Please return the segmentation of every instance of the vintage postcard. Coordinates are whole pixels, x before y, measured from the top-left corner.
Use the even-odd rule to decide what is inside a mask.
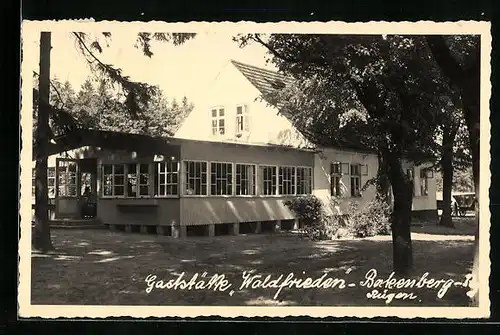
[[[308,316],[313,317],[489,318],[489,243],[490,127],[489,120],[491,35],[489,22],[385,22],[353,23],[333,22],[229,23],[95,22],[85,21],[25,21],[22,25],[22,67],[20,183],[19,316],[23,318],[189,317],[210,316],[219,318]]]

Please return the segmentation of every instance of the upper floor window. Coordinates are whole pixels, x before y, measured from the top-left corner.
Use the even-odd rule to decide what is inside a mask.
[[[249,121],[247,113],[246,106],[242,105],[238,105],[236,108],[236,133],[238,134],[249,130]]]
[[[218,108],[214,108],[211,110],[212,128],[212,135],[223,135],[226,133],[225,116],[225,112],[224,108],[220,107]]]

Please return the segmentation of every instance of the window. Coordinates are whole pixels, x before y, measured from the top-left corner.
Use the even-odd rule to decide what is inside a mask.
[[[178,195],[178,163],[174,161],[170,162],[160,162],[156,164],[155,169],[155,178],[156,176],[155,184],[155,188],[154,192],[155,196],[163,196]]]
[[[103,176],[102,182],[103,188],[103,196],[125,196],[125,166],[121,164],[105,164],[102,166]]]
[[[410,168],[406,170],[407,179],[408,177],[412,184],[412,195],[415,196],[415,188],[414,173],[414,169],[412,168]]]
[[[59,161],[58,170],[59,168],[58,175],[59,180],[58,183],[58,195],[65,197],[73,197],[77,196],[77,166],[76,162],[72,161]]]
[[[185,184],[184,189],[186,194],[191,195],[207,195],[207,162],[186,161],[184,162],[185,172]]]
[[[421,169],[420,172],[420,195],[423,196],[427,196],[428,194],[428,187],[429,187],[428,183],[428,179],[427,170],[425,169]]]
[[[211,162],[211,195],[232,195],[232,178],[233,174],[232,167],[232,163],[223,163]]]
[[[55,178],[56,180],[55,173],[55,167],[48,167],[47,174],[48,195],[49,198],[54,198],[55,196]],[[35,197],[36,191],[36,169],[32,167],[32,196]]]
[[[249,130],[249,122],[247,113],[246,108],[246,106],[241,105],[236,107],[236,133],[238,134]]]
[[[225,133],[225,113],[224,108],[215,108],[211,110],[212,124],[212,135],[224,135]]]
[[[255,165],[243,164],[236,164],[236,195],[256,195],[255,182],[255,174],[256,170]]]
[[[277,191],[276,182],[276,169],[278,169],[274,166],[261,166],[260,169],[260,173],[262,177],[262,194],[265,195],[276,195],[276,189]]]
[[[342,183],[342,165],[340,162],[336,162],[332,164],[331,165],[330,171],[331,179],[331,195],[334,196],[338,197],[342,196],[342,187],[341,189]]]
[[[312,169],[307,167],[298,167],[297,170],[297,195],[307,194],[311,194],[312,190]]]
[[[55,167],[49,167],[48,170],[47,174],[48,182],[48,194],[49,198],[51,198],[55,197],[55,182],[56,178],[55,173]]]
[[[279,170],[279,194],[284,195],[294,195],[295,193],[295,167],[280,167]]]
[[[150,181],[149,174],[149,164],[138,164],[134,163],[132,164],[127,164],[127,197],[149,196],[149,185]]]
[[[351,178],[350,177],[351,185],[351,197],[360,197],[361,195],[361,165],[359,164],[351,164],[350,168],[350,172]]]

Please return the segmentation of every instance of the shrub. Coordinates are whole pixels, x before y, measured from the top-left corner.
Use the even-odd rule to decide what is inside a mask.
[[[351,234],[356,237],[368,237],[383,234],[381,235],[386,235],[390,233],[390,222],[389,209],[387,203],[378,199],[373,199],[364,210],[359,211],[357,206],[350,207],[348,215],[348,224]]]
[[[284,201],[285,206],[293,212],[294,212],[298,219],[303,222],[306,227],[316,225],[320,223],[324,215],[322,206],[322,202],[316,197],[312,195],[307,195]]]
[[[312,195],[308,195],[284,201],[285,206],[295,213],[298,219],[304,223],[304,230],[308,237],[314,240],[322,240],[339,238],[351,236],[363,238],[380,234],[388,235],[390,231],[389,210],[388,205],[384,202],[378,199],[373,200],[362,210],[359,209],[359,203],[354,201],[349,203],[346,213],[342,213],[339,207],[341,199],[337,198],[332,198],[326,209],[322,202],[316,197]]]
[[[307,195],[284,201],[284,205],[293,212],[296,216],[304,225],[304,231],[309,238],[313,240],[321,240],[328,239],[331,233],[332,227],[328,227],[328,221],[321,200],[312,195]]]

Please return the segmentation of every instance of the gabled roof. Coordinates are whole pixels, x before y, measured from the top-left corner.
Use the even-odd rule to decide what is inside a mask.
[[[231,62],[255,88],[256,87],[263,97],[270,93],[274,90],[282,88],[293,83],[294,79],[273,71],[246,64],[233,60]],[[300,132],[306,137],[308,141],[320,146],[333,147],[340,149],[348,149],[356,151],[371,152],[373,151],[362,145],[348,142],[341,139],[336,139],[336,145],[322,143],[318,143],[304,133],[297,129]],[[281,114],[293,123],[291,115],[287,114],[280,110],[279,113]]]
[[[231,60],[231,62],[259,91],[262,95],[266,95],[270,93],[276,89],[280,89],[293,82],[293,79],[276,72],[250,65]]]

